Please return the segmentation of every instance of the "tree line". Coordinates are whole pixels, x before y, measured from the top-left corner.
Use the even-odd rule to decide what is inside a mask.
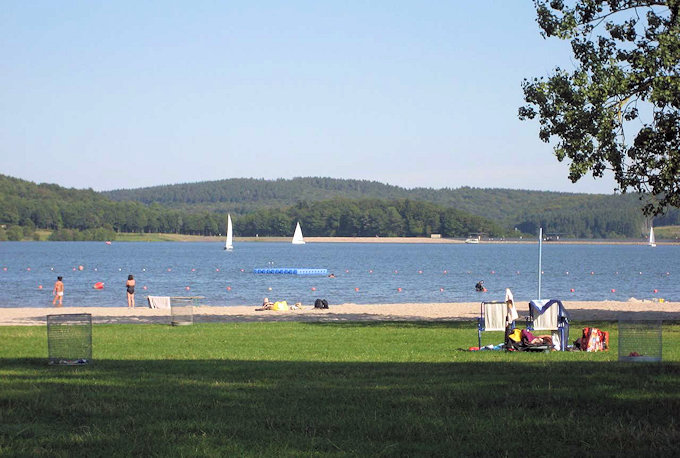
[[[455,195],[449,189],[450,202],[461,200],[461,207],[476,209],[476,213],[449,205],[408,198],[333,198],[322,200],[303,200],[293,204],[253,208],[244,214],[232,213],[237,236],[290,236],[296,221],[302,222],[306,236],[427,236],[438,233],[445,237],[466,237],[469,233],[482,232],[492,237],[537,233],[539,227],[543,227],[545,232],[558,233],[564,238],[638,238],[647,232],[651,221],[645,218],[636,199],[629,195],[617,196],[554,193],[514,190],[491,190],[460,188]],[[205,210],[200,207],[170,208],[157,202],[115,201],[103,194],[88,190],[67,189],[53,184],[40,184],[0,175],[0,240],[33,239],[32,231],[43,228],[53,231],[51,238],[55,240],[96,240],[113,239],[117,232],[144,233],[168,233],[198,235],[219,235],[225,233],[226,211]],[[655,218],[655,225],[680,225],[680,210],[671,208],[666,214]],[[319,179],[311,184],[330,188],[337,180]],[[373,182],[366,182],[366,188],[386,189]],[[356,187],[365,182],[348,180]],[[503,216],[489,219],[485,214]]]
[[[482,232],[492,237],[504,237],[507,231],[492,221],[451,208],[447,208],[430,203],[414,201],[407,199],[390,200],[372,199],[343,199],[337,198],[319,202],[300,202],[293,206],[282,209],[263,209],[241,217],[234,222],[239,234],[245,236],[265,235],[290,236],[297,220],[302,224],[305,235],[312,236],[373,237],[428,237],[432,234],[440,234],[445,237],[465,237],[472,233]]]
[[[90,190],[71,190],[52,185],[39,185],[8,177],[0,177],[0,223],[6,227],[4,234],[16,239],[20,235],[14,227],[48,229],[54,231],[53,238],[62,240],[107,239],[117,232],[153,233],[157,232],[212,236],[225,233],[226,214],[202,211],[194,212],[166,208],[157,203],[146,205],[133,201],[116,202]],[[295,205],[281,208],[261,209],[235,219],[236,235],[289,236],[296,221],[303,222],[307,235],[328,236],[428,236],[434,232],[451,237],[464,237],[470,232],[484,232],[498,237],[505,232],[501,227],[487,219],[430,203],[407,200],[349,199],[333,199],[319,202],[300,202]]]

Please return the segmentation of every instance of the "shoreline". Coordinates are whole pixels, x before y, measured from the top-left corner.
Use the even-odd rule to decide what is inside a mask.
[[[340,304],[323,310],[305,306],[302,310],[280,311],[256,311],[257,305],[227,306],[199,306],[194,309],[194,322],[199,323],[264,322],[288,321],[311,322],[403,321],[474,321],[480,314],[480,302],[460,303]],[[170,309],[153,309],[146,307],[137,307],[133,309],[126,307],[49,307],[45,308],[0,308],[0,326],[34,326],[45,325],[47,315],[85,313],[91,314],[95,324],[170,324]],[[630,300],[625,302],[615,301],[562,301],[572,321],[616,321],[622,313],[633,319],[660,320],[680,320],[680,302],[657,302],[646,300]],[[519,323],[528,313],[528,302],[518,301]]]
[[[307,244],[321,243],[367,243],[390,244],[466,244],[465,238],[400,237],[319,237],[307,236],[303,238]],[[112,243],[145,242],[180,242],[184,243],[205,242],[224,243],[224,237],[218,236],[200,236],[154,233],[141,236],[134,236],[128,237],[124,235],[119,239],[115,239]],[[544,244],[565,245],[575,244],[586,245],[649,245],[646,240],[630,239],[566,239],[545,241]],[[282,237],[268,236],[266,237],[234,237],[233,242],[236,244],[245,242],[264,243],[291,243],[292,237]],[[513,239],[483,240],[471,245],[496,244],[538,244],[537,239]],[[658,245],[680,245],[680,241],[664,240],[655,242]]]

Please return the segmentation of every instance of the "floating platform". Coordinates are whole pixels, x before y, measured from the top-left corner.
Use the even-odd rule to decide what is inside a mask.
[[[252,271],[256,274],[280,274],[303,275],[328,275],[328,269],[302,268],[257,268]]]

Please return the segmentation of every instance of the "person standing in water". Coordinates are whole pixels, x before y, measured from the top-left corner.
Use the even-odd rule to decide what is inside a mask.
[[[136,283],[133,277],[133,275],[128,275],[128,279],[126,283],[128,307],[133,308],[135,307],[135,301],[134,297],[135,287],[135,283]]]
[[[58,302],[58,307],[62,306],[64,291],[63,276],[58,276],[53,289],[53,296],[54,294],[53,305],[54,305]]]

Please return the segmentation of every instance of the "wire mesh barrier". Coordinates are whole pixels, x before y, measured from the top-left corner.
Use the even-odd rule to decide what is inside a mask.
[[[171,319],[171,326],[189,325],[193,325],[193,310],[194,306],[198,306],[199,302],[202,297],[170,297]]]
[[[619,319],[618,326],[618,360],[628,362],[660,362],[662,359],[662,320],[641,320]]]
[[[59,314],[57,315],[47,315],[47,330],[48,356],[49,364],[70,365],[78,365],[87,364],[92,361],[92,314]]]

